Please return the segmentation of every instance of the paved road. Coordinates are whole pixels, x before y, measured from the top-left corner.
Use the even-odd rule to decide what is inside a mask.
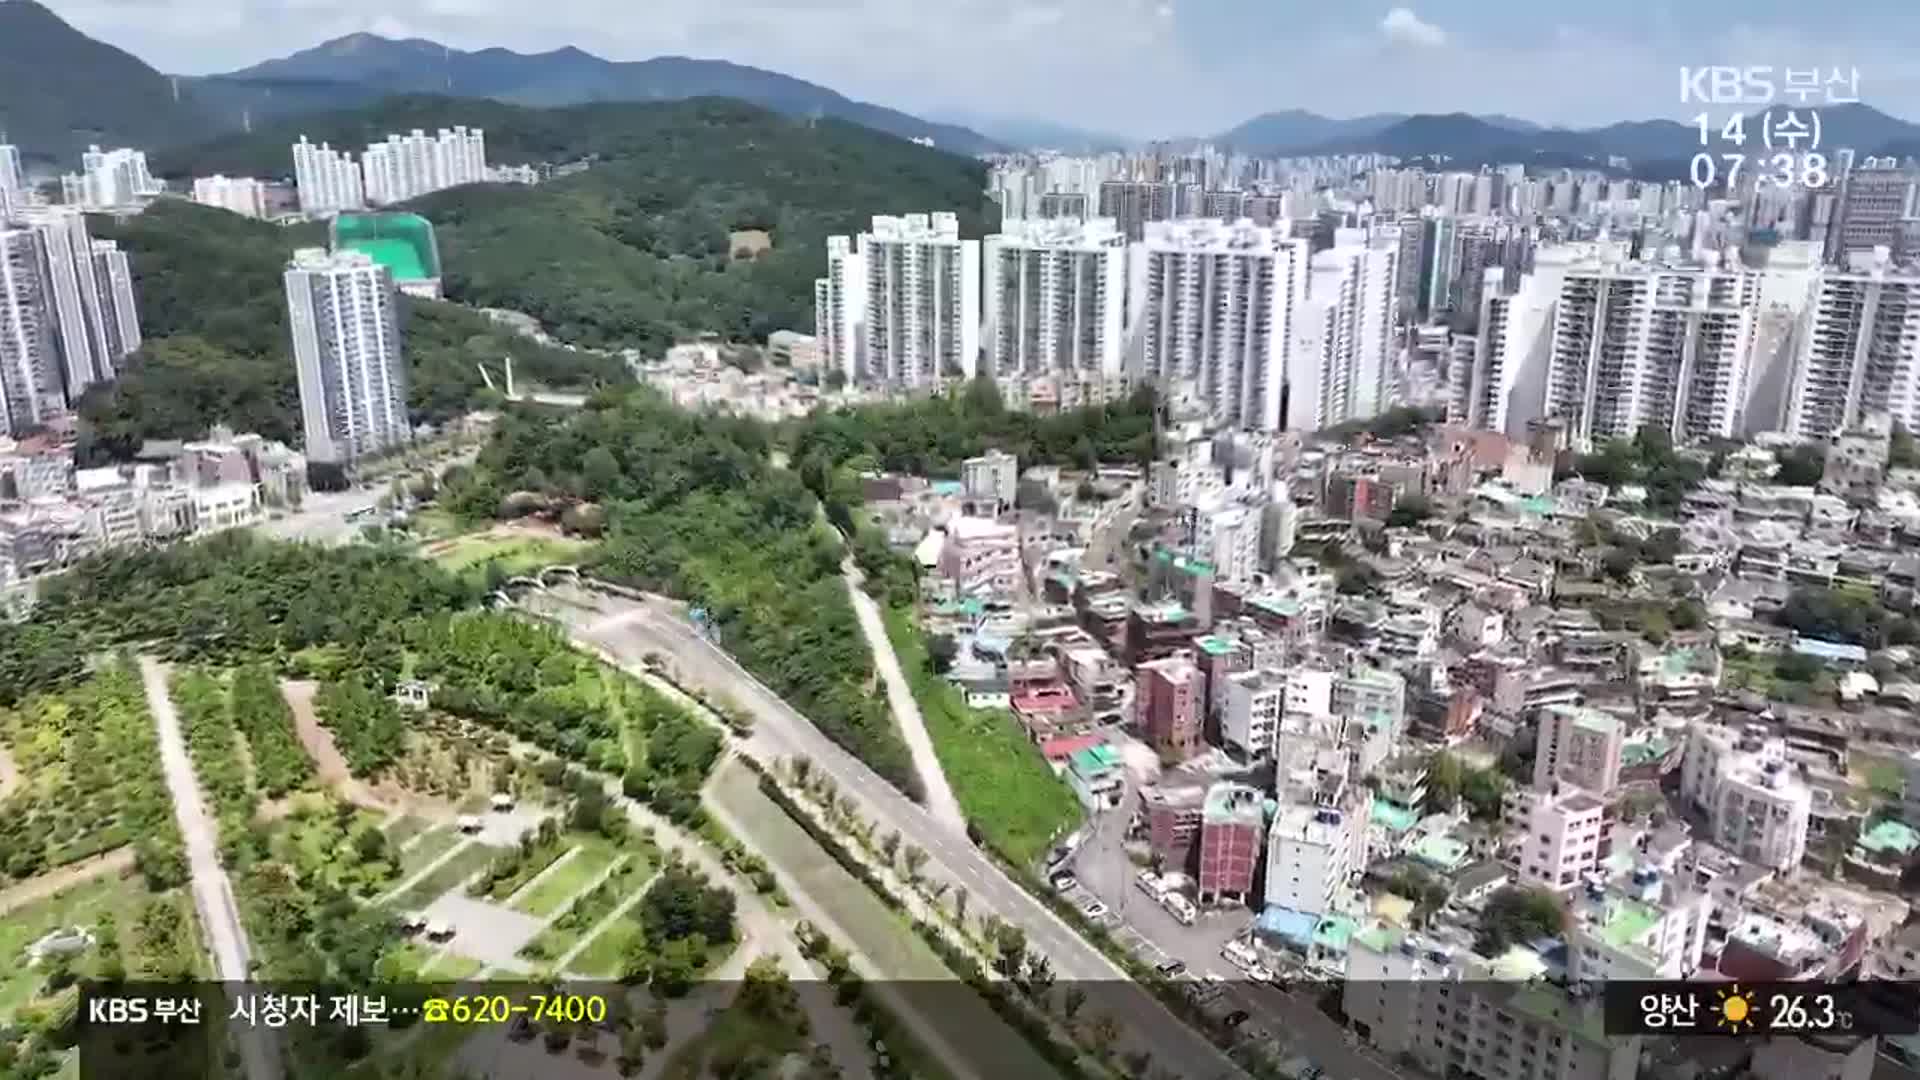
[[[214,963],[214,977],[225,982],[245,982],[249,976],[249,950],[230,883],[219,859],[217,827],[200,793],[179,720],[167,688],[167,669],[153,657],[141,656],[139,663],[144,689],[156,726],[161,764],[169,788],[191,873],[191,891]],[[239,1036],[243,1058],[250,1080],[279,1080],[278,1050],[270,1028],[250,1029]]]
[[[863,574],[848,557],[842,565],[843,577],[864,636],[887,689],[891,710],[911,754],[916,773],[921,781],[930,813],[956,835],[965,837],[966,819],[945,776],[919,707],[901,667],[877,602],[863,590]]]
[[[1112,1014],[1132,1041],[1151,1049],[1155,1059],[1189,1080],[1244,1075],[1231,1061],[1047,908],[1004,874],[996,864],[819,732],[812,724],[679,619],[672,605],[656,601],[643,603],[564,587],[550,595],[582,606],[551,604],[548,609],[566,621],[575,639],[637,666],[649,652],[670,660],[682,681],[725,692],[755,715],[754,734],[741,748],[763,763],[803,754],[835,779],[840,791],[863,805],[869,817],[886,823],[929,854],[928,872],[967,889],[973,912],[990,912],[1024,929],[1031,947],[1047,957],[1059,979],[1083,984],[1100,1010]]]

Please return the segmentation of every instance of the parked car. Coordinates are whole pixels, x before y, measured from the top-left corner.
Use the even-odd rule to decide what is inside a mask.
[[[1070,873],[1055,874],[1051,879],[1051,884],[1056,891],[1064,893],[1076,887],[1078,883],[1076,877]]]
[[[1223,1020],[1224,1025],[1229,1028],[1236,1028],[1247,1021],[1250,1017],[1250,1013],[1245,1010],[1235,1010],[1227,1015]]]
[[[1185,963],[1176,959],[1170,959],[1156,966],[1156,970],[1162,975],[1168,978],[1175,978],[1187,971]]]
[[[1197,911],[1192,902],[1182,894],[1170,892],[1163,897],[1161,901],[1163,907],[1183,925],[1193,925],[1197,916]]]
[[[1157,901],[1161,898],[1165,891],[1163,880],[1151,870],[1143,870],[1136,877],[1136,884],[1139,889],[1151,896]]]
[[[1105,904],[1094,900],[1083,907],[1082,912],[1090,920],[1100,920],[1108,914],[1109,910]]]
[[[1258,965],[1258,955],[1252,947],[1243,941],[1233,940],[1224,945],[1221,951],[1222,956],[1237,968],[1245,972],[1249,972]]]

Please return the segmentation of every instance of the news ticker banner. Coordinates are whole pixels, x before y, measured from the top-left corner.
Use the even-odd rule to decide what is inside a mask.
[[[652,1005],[646,994],[618,983],[575,981],[544,983],[474,981],[456,984],[392,984],[361,988],[259,983],[82,984],[70,1022],[55,1036],[62,1045],[78,1045],[81,1080],[154,1080],[174,1076],[230,1076],[261,1080],[285,1074],[278,1064],[295,1057],[305,1073],[330,1062],[344,1070],[394,1044],[390,1033],[416,1028],[415,1039],[439,1032],[492,1061],[527,1055],[530,1065],[553,1050],[546,1040],[563,1035],[574,1051],[618,1055],[622,1033],[642,1022]],[[1581,996],[1603,1010],[1606,1036],[1910,1035],[1920,1030],[1920,985],[1893,983],[1618,982],[1592,986]],[[972,994],[963,983],[915,984],[921,1005],[939,1009],[938,994]],[[1079,983],[1093,1012],[1101,1011],[1101,995],[1131,991],[1130,983]],[[697,984],[689,991],[719,1010],[732,998],[733,985]],[[1228,987],[1252,1002],[1283,991],[1263,985],[1239,984]],[[833,995],[836,988],[822,982],[795,982],[795,993]],[[1324,985],[1306,985],[1289,997],[1297,1004],[1311,1002]],[[1512,984],[1487,984],[1486,991],[1495,1002],[1519,988]],[[1432,987],[1382,983],[1390,993],[1419,994]],[[1306,1032],[1294,1032],[1295,1049],[1312,1054],[1314,1040]]]

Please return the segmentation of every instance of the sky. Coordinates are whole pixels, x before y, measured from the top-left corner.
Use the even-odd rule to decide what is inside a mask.
[[[616,61],[674,54],[724,59],[778,70],[865,100],[920,114],[964,113],[1038,119],[1136,138],[1215,134],[1263,111],[1297,108],[1343,117],[1375,112],[1498,112],[1548,124],[1578,126],[1699,112],[1679,101],[1679,67],[1712,64],[1857,68],[1861,99],[1896,115],[1920,120],[1920,3],[1915,0],[1624,0],[1602,5],[1566,0],[919,0],[457,0],[45,0],[62,18],[172,74],[228,71],[357,31],[428,38],[461,49],[503,46],[529,53],[571,44]]]

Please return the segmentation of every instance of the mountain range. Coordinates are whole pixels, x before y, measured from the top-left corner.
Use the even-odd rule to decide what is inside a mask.
[[[397,94],[480,98],[529,107],[720,97],[740,99],[790,116],[831,117],[966,155],[1033,146],[1078,153],[1124,149],[1147,142],[1030,118],[951,108],[931,119],[852,99],[828,88],[780,73],[718,60],[674,56],[614,62],[572,47],[529,55],[498,47],[468,52],[425,40],[357,33],[226,74],[193,77],[164,75],[133,55],[81,34],[36,0],[0,0],[0,139],[20,144],[31,159],[68,166],[88,142],[165,150],[297,115],[360,109]],[[1589,129],[1546,127],[1507,115],[1379,113],[1339,120],[1298,109],[1266,113],[1204,140],[1246,153],[1295,155],[1368,152],[1468,166],[1512,161],[1559,166],[1604,165],[1613,156],[1680,171],[1701,148],[1696,128],[1669,120],[1628,121]],[[1920,155],[1920,127],[1861,104],[1820,109],[1825,147],[1850,146],[1862,153]],[[1201,139],[1174,139],[1172,146],[1197,146]],[[1730,150],[1715,137],[1712,153]]]

